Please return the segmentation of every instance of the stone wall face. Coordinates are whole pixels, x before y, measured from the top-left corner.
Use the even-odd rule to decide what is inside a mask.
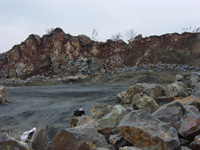
[[[56,28],[51,34],[43,36],[42,38],[37,35],[31,35],[22,43],[13,47],[10,51],[0,54],[0,78],[6,78],[19,77],[23,79],[36,75],[53,75],[62,72],[69,72],[72,68],[80,69],[81,63],[85,58],[87,60],[93,58],[98,59],[104,67],[105,65],[107,69],[121,68],[125,66],[129,66],[151,64],[156,64],[160,62],[172,64],[185,64],[200,67],[200,33],[185,33],[180,35],[176,33],[159,36],[152,36],[136,40],[128,44],[121,40],[117,41],[108,40],[105,42],[93,42],[89,37],[82,35],[75,37],[64,33],[61,28]],[[75,64],[79,64],[77,68]]]

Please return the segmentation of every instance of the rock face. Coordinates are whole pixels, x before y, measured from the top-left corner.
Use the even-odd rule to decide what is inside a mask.
[[[28,37],[25,41],[18,45],[16,45],[10,50],[0,55],[0,78],[7,78],[18,77],[24,79],[36,75],[56,75],[60,73],[76,74],[80,71],[86,69],[87,73],[97,72],[103,69],[123,68],[123,65],[127,66],[156,64],[160,62],[171,64],[183,64],[200,66],[200,59],[199,55],[200,51],[200,39],[199,33],[167,34],[160,36],[152,36],[144,38],[138,38],[132,43],[127,44],[122,41],[116,41],[108,40],[104,43],[91,41],[90,38],[84,35],[77,36],[73,36],[64,33],[62,29],[56,28],[51,34],[45,35],[42,37],[33,34]]]
[[[133,144],[133,145],[142,149],[161,150],[173,150],[177,149],[178,150],[180,147],[180,145],[177,132],[174,128],[163,122],[157,119],[150,114],[144,111],[140,110],[136,111],[133,111],[125,116],[121,121],[118,127],[120,133],[123,137],[125,139]]]

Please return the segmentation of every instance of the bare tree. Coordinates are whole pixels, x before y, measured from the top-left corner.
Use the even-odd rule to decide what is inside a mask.
[[[46,34],[50,35],[51,34],[53,33],[54,29],[55,28],[50,28],[52,29],[46,29]]]
[[[125,38],[126,36],[127,40],[132,39],[134,39],[136,35],[136,33],[134,29],[132,29],[128,30],[125,34]]]
[[[119,40],[123,37],[120,32],[118,34],[112,35],[111,39],[114,41],[118,41]]]
[[[91,40],[96,41],[98,40],[97,35],[98,37],[98,31],[95,29],[93,29],[92,33]]]
[[[187,28],[182,28],[182,31],[185,32],[190,32],[195,33],[200,32],[200,27],[191,27]]]

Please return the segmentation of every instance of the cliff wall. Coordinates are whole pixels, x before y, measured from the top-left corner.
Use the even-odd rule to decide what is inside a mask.
[[[41,37],[37,35],[30,35],[25,41],[18,45],[16,45],[10,50],[0,55],[0,78],[4,78],[19,77],[23,79],[36,75],[47,75],[45,76],[55,75],[61,73],[75,74],[83,70],[89,63],[93,64],[94,70],[99,71],[103,69],[110,69],[121,68],[125,66],[144,65],[163,63],[187,65],[200,67],[200,33],[166,34],[161,36],[152,36],[136,40],[128,44],[121,40],[117,41],[108,40],[105,42],[95,42],[85,35],[73,36],[64,33],[62,29],[56,28],[52,33]]]

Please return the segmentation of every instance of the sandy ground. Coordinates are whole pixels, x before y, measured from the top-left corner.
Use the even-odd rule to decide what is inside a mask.
[[[73,115],[73,111],[81,107],[86,111],[86,115],[90,115],[91,106],[101,104],[110,104],[112,105],[117,104],[115,100],[116,95],[120,92],[128,89],[129,85],[92,85],[70,84],[67,85],[41,86],[14,87],[7,87],[7,98],[11,100],[12,104],[4,104],[0,105],[0,134],[7,133],[11,136],[18,139],[21,134],[25,131],[32,129],[34,127],[42,127],[46,125],[52,125],[62,127],[70,127],[69,122],[69,118]]]

